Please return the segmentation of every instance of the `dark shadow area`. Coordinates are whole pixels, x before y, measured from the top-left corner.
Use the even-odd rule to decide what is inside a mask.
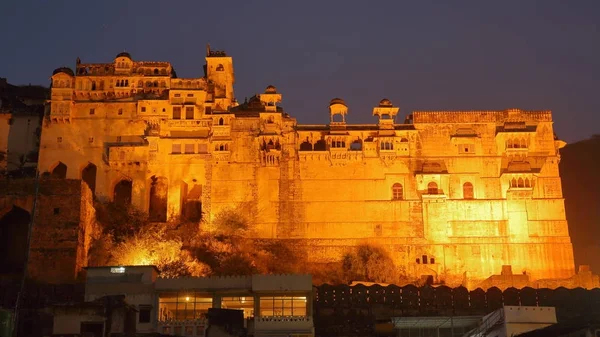
[[[27,246],[28,227],[30,222],[30,214],[25,210],[14,205],[11,210],[0,219],[0,270],[4,273],[19,273],[23,271]]]
[[[82,180],[87,184],[91,191],[93,196],[95,193],[96,181],[96,177],[97,169],[96,165],[90,163],[83,169],[82,174]]]
[[[566,216],[569,224],[569,232],[572,240],[576,265],[590,265],[591,269],[596,273],[600,271],[600,222],[600,173],[600,135],[594,135],[592,138],[568,145],[560,150],[561,160],[559,165],[562,183],[563,194],[565,201]]]
[[[128,180],[122,180],[114,186],[113,202],[117,204],[123,206],[127,206],[131,205],[132,193],[132,182]]]

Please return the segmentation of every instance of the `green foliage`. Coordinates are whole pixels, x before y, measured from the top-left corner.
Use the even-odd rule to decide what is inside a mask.
[[[94,206],[96,210],[96,219],[103,229],[104,234],[110,234],[116,243],[120,243],[134,235],[143,228],[148,225],[148,218],[147,214],[138,210],[134,207],[131,207],[113,202],[100,202],[96,201]]]
[[[342,269],[347,280],[351,280],[375,282],[384,282],[391,283],[395,282],[398,277],[393,261],[387,252],[380,247],[369,245],[362,245],[357,247],[356,251],[347,254],[343,257],[342,264]]]
[[[235,235],[243,235],[249,228],[248,219],[239,211],[235,209],[227,209],[218,213],[215,218],[213,222],[216,231],[219,233],[230,236]]]

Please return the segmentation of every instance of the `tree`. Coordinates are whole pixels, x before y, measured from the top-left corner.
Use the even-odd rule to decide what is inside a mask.
[[[397,277],[397,273],[393,261],[387,252],[380,247],[371,245],[364,244],[357,247],[355,251],[348,253],[343,257],[342,264],[342,269],[344,270],[346,279],[350,281],[355,280],[374,282],[383,282],[392,283],[396,281]]]

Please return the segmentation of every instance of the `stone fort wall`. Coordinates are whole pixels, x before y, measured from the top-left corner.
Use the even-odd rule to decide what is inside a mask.
[[[240,105],[233,97],[233,64],[229,56],[207,52],[207,72],[197,79],[177,79],[171,76],[169,63],[134,62],[129,55],[120,55],[110,64],[77,64],[75,71],[61,68],[54,72],[51,105],[43,128],[39,163],[41,171],[58,178],[83,179],[98,198],[128,203],[146,211],[155,222],[182,218],[189,221],[205,220],[206,230],[219,212],[233,208],[246,215],[255,238],[294,239],[308,247],[308,258],[315,263],[339,260],[344,253],[362,243],[373,243],[386,247],[399,265],[412,277],[430,275],[449,284],[462,284],[465,278],[480,281],[500,271],[502,265],[512,265],[514,272],[529,274],[533,279],[569,278],[575,271],[558,170],[560,141],[555,139],[550,111],[525,111],[413,112],[404,123],[396,123],[399,109],[384,99],[373,110],[376,124],[347,124],[348,107],[341,98],[330,101],[328,125],[300,125],[278,106],[282,96],[273,86]]]
[[[38,194],[32,230],[27,272],[30,279],[55,284],[75,282],[87,263],[87,256],[95,223],[95,215],[91,192],[87,185],[79,180],[51,179],[40,179]],[[14,257],[14,261],[23,264],[25,255],[27,232],[33,208],[36,191],[34,179],[0,180],[0,220],[2,231],[12,230],[10,238],[3,237],[3,247]],[[12,270],[18,275],[23,269]],[[18,217],[10,216],[18,212]]]

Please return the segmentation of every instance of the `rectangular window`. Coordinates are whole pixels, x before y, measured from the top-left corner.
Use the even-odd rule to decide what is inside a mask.
[[[260,316],[307,316],[306,302],[307,301],[306,297],[276,296],[278,297],[260,297]]]
[[[174,94],[174,97],[181,97],[181,94]]]
[[[187,94],[187,97],[194,97],[194,94]]]
[[[123,109],[119,109],[118,111],[118,115],[122,115],[123,113]]]
[[[181,152],[181,144],[172,144],[172,153],[175,154],[180,154]]]
[[[93,137],[89,137],[89,143],[93,143],[94,139]]]
[[[116,139],[117,142],[121,142],[122,138],[121,136],[117,136]]]
[[[63,138],[61,137],[57,137],[57,141],[58,143],[62,143]]]
[[[173,107],[173,119],[178,120],[182,119],[181,118],[181,107]]]
[[[141,112],[146,112],[146,107],[141,107]]]
[[[194,145],[196,144],[185,144],[185,153],[187,154],[191,154],[195,153],[195,147]]]
[[[151,321],[151,306],[145,305],[140,305],[139,308],[139,323],[150,323]]]
[[[205,114],[211,114],[212,112],[212,107],[208,106],[206,107],[205,108]]]
[[[193,320],[202,318],[208,313],[208,309],[212,307],[212,296],[199,293],[189,292],[181,292],[177,293],[163,293],[159,294],[159,303],[158,322],[173,321]]]
[[[94,108],[90,108],[89,113],[90,115],[94,115],[95,113],[95,109]]]
[[[194,119],[194,107],[186,107],[186,119]]]
[[[460,144],[458,145],[459,149],[459,153],[462,154],[473,154],[475,153],[473,144]]]
[[[198,144],[198,153],[206,153],[208,152],[207,148],[207,144]]]
[[[242,310],[245,318],[254,317],[254,301],[253,297],[222,297],[221,302],[221,308],[228,309],[238,310]]]

